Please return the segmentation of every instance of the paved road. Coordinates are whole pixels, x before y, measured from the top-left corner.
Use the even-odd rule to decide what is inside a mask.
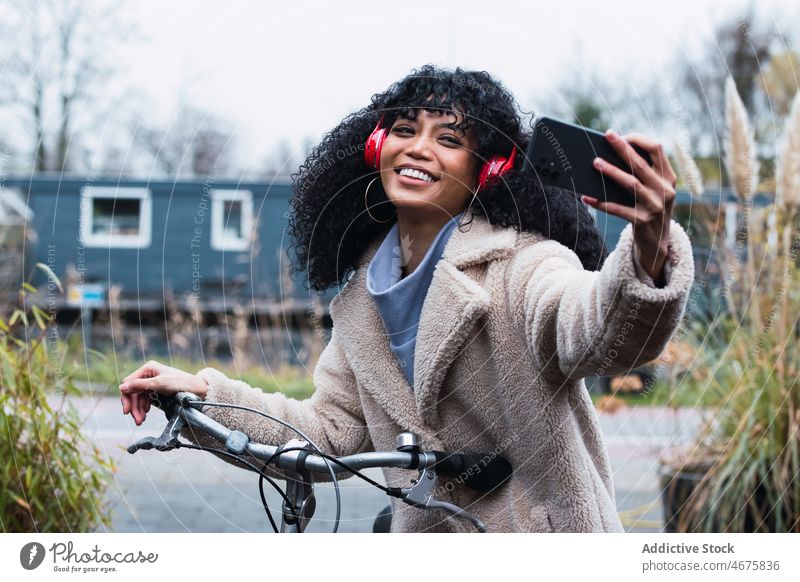
[[[200,451],[178,450],[165,453],[144,450],[130,456],[125,450],[127,445],[144,436],[160,434],[165,418],[154,408],[143,425],[137,428],[129,416],[123,416],[118,398],[101,398],[94,401],[84,401],[84,407],[92,408],[85,429],[120,465],[108,498],[113,507],[112,532],[269,532],[271,528],[261,505],[256,477]],[[600,422],[613,467],[617,504],[627,531],[661,532],[662,522],[657,457],[665,447],[685,442],[697,432],[701,420],[697,412],[688,409],[677,412],[657,407],[630,407],[611,414],[601,414]],[[383,493],[358,479],[341,480],[342,516],[340,532],[371,532],[374,515],[388,503]],[[333,489],[326,483],[317,485],[318,508],[308,531],[331,531],[335,507]],[[267,495],[269,506],[277,512],[280,506],[278,494],[269,488]],[[371,470],[366,474],[383,483],[381,470]]]

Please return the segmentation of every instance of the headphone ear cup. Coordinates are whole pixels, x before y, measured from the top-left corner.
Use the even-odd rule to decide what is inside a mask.
[[[493,170],[500,156],[494,155],[483,164],[479,173],[477,183],[478,189],[483,189],[492,179],[494,174]]]
[[[380,170],[380,156],[382,147],[387,137],[389,132],[388,128],[382,128],[383,119],[382,117],[375,128],[367,139],[365,143],[364,159],[367,166],[372,169]]]
[[[478,188],[483,188],[497,179],[504,175],[513,168],[516,155],[516,145],[508,158],[498,155],[491,156],[488,161],[484,163],[478,177]]]

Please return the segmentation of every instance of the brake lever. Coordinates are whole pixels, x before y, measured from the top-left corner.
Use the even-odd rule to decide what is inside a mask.
[[[180,444],[178,438],[180,431],[186,424],[185,419],[177,412],[176,407],[188,405],[188,400],[193,400],[193,398],[183,398],[179,399],[175,396],[165,397],[162,395],[158,395],[154,400],[155,405],[163,410],[168,419],[167,425],[161,435],[157,438],[151,437],[145,437],[127,448],[128,454],[133,454],[140,450],[146,450],[155,449],[159,451],[166,451],[179,448]]]
[[[432,468],[422,467],[419,472],[418,477],[410,488],[401,488],[402,500],[412,506],[424,509],[439,509],[460,520],[469,522],[481,533],[486,533],[486,528],[482,521],[470,513],[454,504],[434,499],[433,495],[438,480],[435,472]]]

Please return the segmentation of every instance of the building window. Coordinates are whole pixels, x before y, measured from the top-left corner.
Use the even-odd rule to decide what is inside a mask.
[[[87,187],[82,190],[80,227],[81,241],[84,245],[92,247],[141,248],[149,247],[151,240],[151,217],[152,205],[150,191],[146,188],[106,187]]]
[[[253,223],[253,211],[252,192],[245,190],[214,190],[212,194],[212,222],[211,245],[214,250],[232,250],[238,251],[247,250],[250,245]]]

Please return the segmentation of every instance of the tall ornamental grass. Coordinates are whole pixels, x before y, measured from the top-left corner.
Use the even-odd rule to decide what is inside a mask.
[[[795,97],[778,153],[775,205],[767,208],[752,208],[758,166],[747,115],[731,78],[726,88],[726,108],[725,165],[737,198],[738,223],[734,247],[714,249],[722,255],[723,281],[718,312],[706,325],[689,326],[687,338],[699,354],[690,378],[691,388],[706,391],[704,402],[712,402],[711,415],[693,446],[665,462],[677,469],[702,474],[680,511],[678,532],[741,532],[745,531],[800,532],[800,324],[800,219],[800,95]],[[725,232],[713,233],[718,241],[725,241]],[[720,221],[708,221],[707,230],[716,228]],[[685,173],[695,173],[697,168],[690,168]]]

